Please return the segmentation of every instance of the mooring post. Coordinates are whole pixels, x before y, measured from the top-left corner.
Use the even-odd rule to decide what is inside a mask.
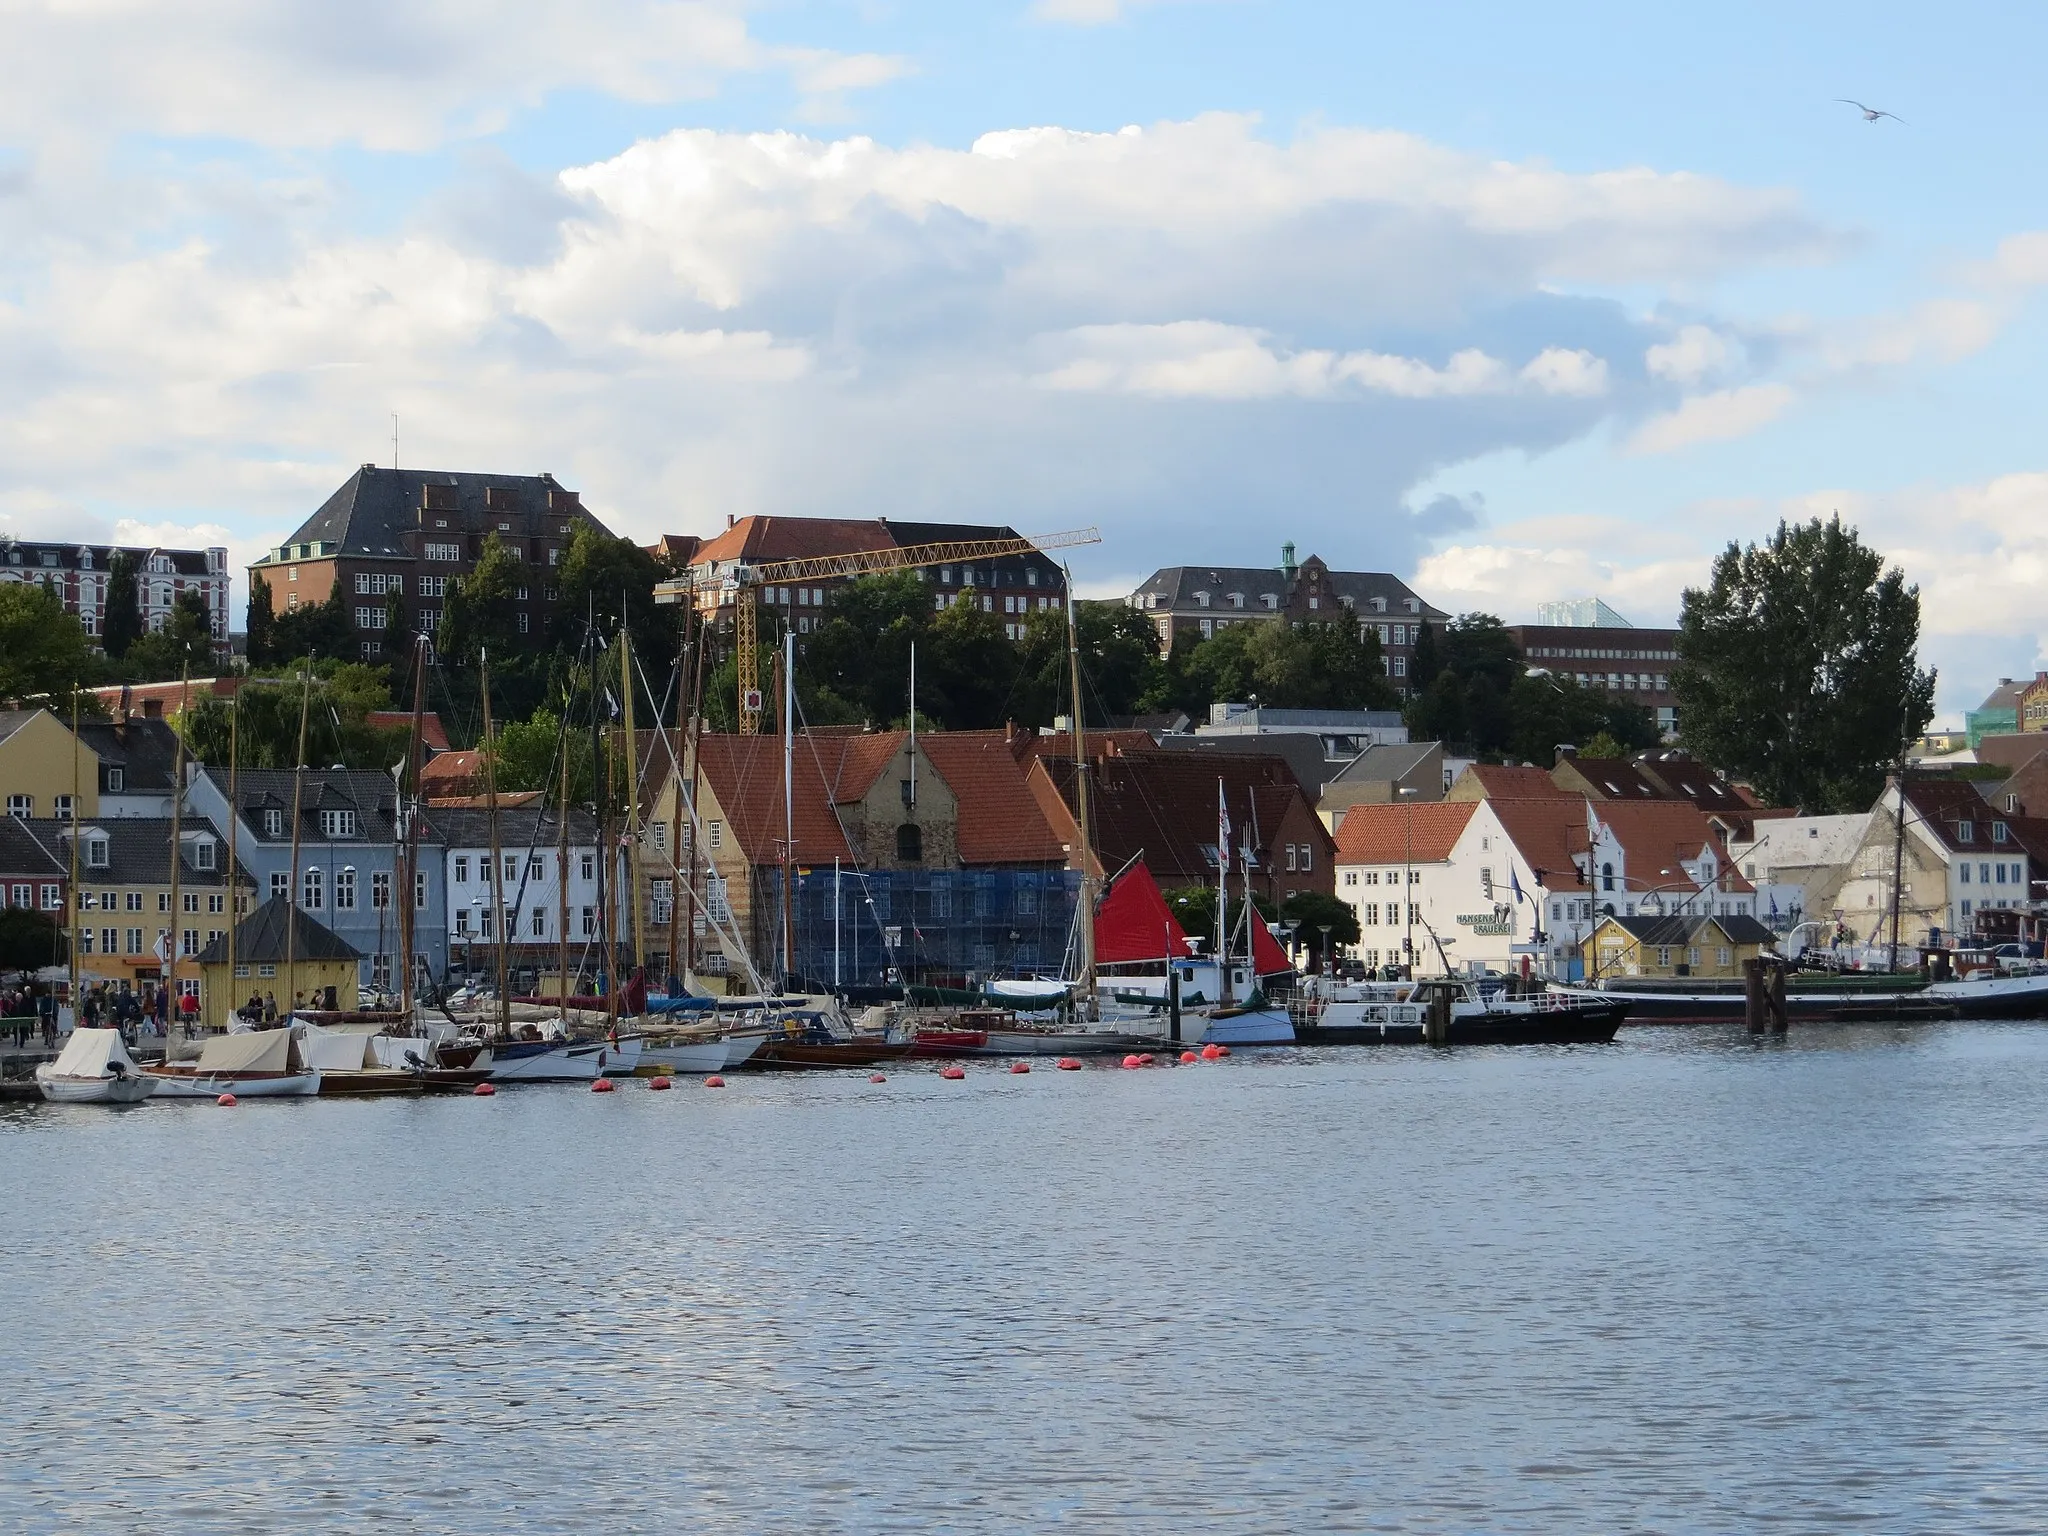
[[[1768,981],[1768,1003],[1772,1033],[1785,1035],[1789,1030],[1789,1013],[1787,999],[1787,978],[1788,964],[1782,960],[1776,960],[1769,966]]]
[[[1425,1016],[1426,1042],[1434,1047],[1447,1045],[1453,1002],[1451,988],[1447,985],[1431,988]]]
[[[1745,1021],[1749,1034],[1758,1035],[1764,1033],[1766,1006],[1763,972],[1764,963],[1761,957],[1750,957],[1743,962],[1745,989]]]
[[[1172,955],[1169,953],[1167,965],[1167,994],[1169,1018],[1169,1041],[1178,1046],[1182,1041],[1182,1019],[1179,977]]]

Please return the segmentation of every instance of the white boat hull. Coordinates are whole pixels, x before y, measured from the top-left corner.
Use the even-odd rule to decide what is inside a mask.
[[[1221,1045],[1236,1046],[1292,1044],[1297,1039],[1289,1015],[1282,1009],[1268,1007],[1260,1009],[1218,1016],[1200,1012],[1183,1016],[1183,1036],[1195,1045]]]
[[[85,1104],[132,1104],[141,1102],[157,1091],[157,1081],[144,1074],[129,1074],[125,1076],[74,1076],[53,1074],[45,1066],[37,1068],[36,1081],[43,1098],[52,1103]]]
[[[726,1036],[723,1043],[727,1051],[720,1070],[731,1070],[737,1068],[752,1057],[761,1049],[767,1038],[766,1033],[755,1032]]]
[[[714,1039],[708,1041],[665,1044],[643,1044],[636,1068],[637,1072],[673,1075],[706,1075],[722,1071],[728,1065],[729,1045],[726,1039]]]
[[[642,1056],[642,1042],[636,1038],[614,1044],[608,1041],[556,1043],[547,1050],[528,1055],[504,1056],[502,1047],[495,1047],[491,1067],[492,1082],[590,1082],[601,1076],[633,1074]]]
[[[319,1071],[242,1078],[226,1073],[201,1076],[193,1074],[144,1072],[156,1083],[156,1096],[168,1099],[215,1099],[224,1094],[233,1094],[236,1098],[307,1097],[318,1095],[321,1078]]]

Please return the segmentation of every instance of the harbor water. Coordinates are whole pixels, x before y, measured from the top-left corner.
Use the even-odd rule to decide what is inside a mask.
[[[1627,1029],[1611,1048],[1248,1052],[1191,1068],[1001,1071],[736,1078],[728,1089],[508,1090],[493,1098],[0,1109],[6,1187],[0,1529],[158,1532],[1367,1531],[2038,1531],[2048,1507],[2048,1027],[1801,1028],[1784,1042],[1718,1029]]]

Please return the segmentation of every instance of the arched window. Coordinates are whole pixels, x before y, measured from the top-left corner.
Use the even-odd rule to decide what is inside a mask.
[[[1610,891],[1615,889],[1614,867],[1611,862],[1602,864],[1602,889]]]
[[[322,871],[317,867],[310,866],[304,871],[303,886],[302,907],[307,910],[320,910],[324,903],[324,884]]]
[[[897,858],[903,862],[922,862],[922,828],[914,823],[903,823],[897,829]]]

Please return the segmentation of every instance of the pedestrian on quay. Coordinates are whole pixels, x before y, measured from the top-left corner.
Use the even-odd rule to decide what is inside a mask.
[[[277,1007],[274,990],[266,989],[263,1000],[262,1017],[263,1024],[267,1027],[273,1026],[277,1020]]]
[[[56,1044],[57,1028],[57,1001],[53,993],[45,993],[37,1002],[42,1043],[45,1050],[53,1050]]]

